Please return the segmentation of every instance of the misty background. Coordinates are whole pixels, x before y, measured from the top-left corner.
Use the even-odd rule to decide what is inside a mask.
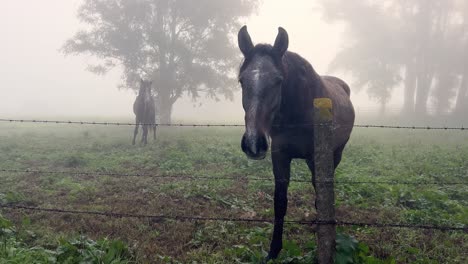
[[[467,124],[468,74],[468,4],[461,0],[411,0],[373,1],[319,0],[217,1],[203,0],[203,10],[195,9],[193,1],[182,0],[172,1],[172,6],[153,11],[154,17],[141,16],[138,8],[153,7],[152,3],[169,1],[123,1],[139,3],[135,9],[124,7],[127,17],[119,11],[122,5],[109,9],[110,3],[118,3],[122,1],[50,0],[38,1],[21,1],[2,2],[0,12],[0,118],[27,117],[133,118],[132,105],[136,95],[134,90],[137,76],[156,79],[156,87],[181,88],[170,113],[173,120],[242,122],[243,118],[239,87],[234,74],[242,59],[235,42],[235,34],[242,24],[247,24],[254,43],[273,43],[279,25],[288,31],[290,39],[290,50],[299,53],[311,63],[319,74],[333,74],[341,77],[351,85],[352,99],[359,116],[392,116],[394,121],[410,117],[430,123],[433,119],[446,120]],[[182,23],[174,29],[184,29],[182,21],[194,24],[181,34],[181,45],[167,53],[168,62],[172,55],[181,75],[164,79],[164,74],[159,75],[160,65],[142,57],[150,53],[155,61],[161,52],[162,43],[167,29],[158,30],[151,28],[153,35],[140,39],[153,41],[158,48],[156,53],[140,49],[138,42],[132,51],[126,41],[138,39],[137,32],[145,32],[145,25],[155,25],[149,20],[162,18],[169,28],[175,13]],[[84,45],[83,39],[94,40],[79,31],[91,33],[94,27],[99,28],[97,23],[88,23],[99,10],[115,21],[125,48],[116,48],[120,38],[113,39],[114,48],[104,49],[98,45]],[[209,26],[213,42],[199,43],[194,42]],[[114,56],[127,51],[127,55],[110,61],[108,54]],[[132,70],[135,65],[144,65],[142,70]],[[203,12],[210,16],[209,23],[205,21]],[[169,50],[173,47],[170,41],[165,43]],[[192,62],[188,67],[184,57]],[[169,100],[160,99],[160,105]],[[134,22],[126,23],[124,17]],[[213,54],[202,53],[213,50]],[[199,67],[189,66],[198,63]]]

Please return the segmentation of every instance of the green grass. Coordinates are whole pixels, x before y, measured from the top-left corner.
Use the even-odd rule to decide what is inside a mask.
[[[25,229],[17,230],[12,223],[0,215],[0,263],[67,263],[71,264],[78,263],[127,264],[125,263],[133,263],[131,254],[126,245],[120,241],[113,241],[106,239],[102,239],[98,241],[94,241],[83,236],[73,239],[69,239],[61,238],[54,242],[43,245],[38,244],[38,238],[34,232]],[[23,221],[23,226],[28,224],[27,221]]]
[[[188,215],[214,217],[273,218],[273,181],[251,181],[252,177],[272,178],[270,158],[260,162],[248,160],[240,149],[241,129],[216,128],[205,129],[177,128],[160,129],[157,142],[151,141],[147,147],[131,146],[132,128],[54,125],[0,124],[0,169],[34,169],[58,171],[85,171],[176,176],[237,177],[238,180],[195,180],[175,178],[125,177],[61,174],[10,173],[0,172],[0,202],[54,208],[109,211],[140,214]],[[99,241],[123,240],[133,253],[136,262],[177,263],[254,263],[264,258],[269,245],[272,228],[271,224],[248,224],[217,222],[197,223],[193,222],[157,221],[84,216],[60,215],[3,210],[3,215],[15,224],[17,231],[14,246],[48,258],[49,251],[35,251],[36,247],[54,251],[62,244],[56,241],[82,241],[84,235],[91,246],[100,248]],[[335,174],[338,181],[468,182],[468,133],[460,131],[424,131],[356,129],[345,152],[343,161]],[[468,225],[468,188],[464,185],[441,185],[337,184],[336,189],[338,218],[346,221],[461,226]],[[361,228],[340,228],[339,259],[346,263],[465,263],[468,250],[467,235],[462,233],[422,230]],[[310,263],[316,250],[314,227],[293,225],[286,225],[285,230],[285,247],[278,263]],[[290,183],[287,220],[313,220],[316,214],[313,204],[314,192],[311,184]],[[304,161],[293,161],[292,180],[309,180],[311,176]],[[35,239],[17,237],[18,233],[34,232]]]

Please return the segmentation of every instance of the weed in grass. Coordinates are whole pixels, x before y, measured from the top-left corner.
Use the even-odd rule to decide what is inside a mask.
[[[120,264],[133,263],[134,258],[127,247],[123,242],[104,239],[98,241],[94,241],[84,237],[80,237],[76,239],[60,239],[57,246],[53,249],[49,249],[39,246],[31,246],[20,239],[12,223],[4,218],[0,214],[0,263],[32,263],[43,264],[56,263],[68,263],[72,264],[85,263]],[[35,237],[34,232],[28,231],[31,236]]]
[[[5,193],[0,193],[0,203],[4,203],[5,204],[22,202],[26,200],[26,196],[21,193],[14,191],[9,191]]]
[[[62,165],[66,168],[77,168],[85,166],[87,162],[83,155],[77,154],[73,155],[71,155],[63,158]]]

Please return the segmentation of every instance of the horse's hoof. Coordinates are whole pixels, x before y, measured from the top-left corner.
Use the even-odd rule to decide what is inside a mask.
[[[277,257],[274,257],[270,254],[268,254],[268,255],[265,259],[263,263],[266,264],[270,261],[273,260],[277,259]]]

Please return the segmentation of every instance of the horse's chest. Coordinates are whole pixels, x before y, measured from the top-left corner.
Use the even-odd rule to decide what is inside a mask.
[[[314,146],[313,137],[313,133],[310,131],[288,131],[272,136],[272,151],[278,151],[282,153],[286,154],[292,158],[307,159],[313,156],[313,150]]]

